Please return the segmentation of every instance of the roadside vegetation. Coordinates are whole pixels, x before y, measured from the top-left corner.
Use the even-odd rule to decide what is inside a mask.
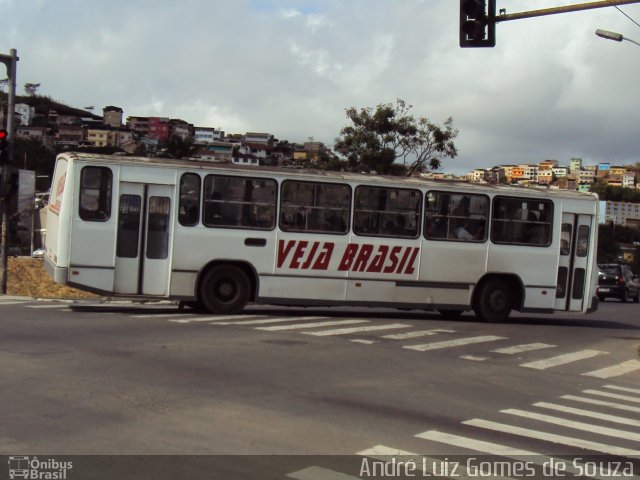
[[[13,257],[8,259],[7,295],[16,296],[25,296],[37,298],[65,298],[69,299],[88,298],[97,298],[97,296],[86,292],[53,283],[50,276],[46,272],[43,267],[43,260],[26,257]]]

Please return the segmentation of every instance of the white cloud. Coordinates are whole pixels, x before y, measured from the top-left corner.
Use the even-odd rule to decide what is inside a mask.
[[[442,123],[450,114],[459,130],[459,158],[445,163],[445,169],[460,171],[500,162],[536,161],[550,157],[563,162],[576,155],[595,162],[604,158],[619,163],[640,161],[637,145],[637,79],[640,75],[637,45],[604,41],[593,34],[598,27],[640,39],[636,26],[613,8],[502,23],[497,26],[497,46],[493,49],[461,49],[458,45],[458,2],[447,0],[253,0],[246,2],[209,2],[202,0],[185,0],[175,5],[148,0],[99,2],[23,0],[19,2],[2,0],[3,12],[0,21],[0,49],[18,48],[18,89],[26,82],[42,83],[40,92],[73,105],[120,105],[127,115],[163,115],[232,131],[255,130],[272,132],[278,138],[301,141],[311,136],[331,144],[345,123],[344,108],[371,106],[401,98],[414,105],[414,113]],[[511,13],[540,7],[538,0],[502,0],[500,7]],[[621,7],[632,16],[640,20],[640,4]],[[562,6],[576,2],[557,0]]]

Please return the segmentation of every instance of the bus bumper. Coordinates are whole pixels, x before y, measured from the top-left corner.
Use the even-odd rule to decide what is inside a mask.
[[[592,297],[590,305],[588,309],[587,310],[587,314],[593,313],[593,312],[597,311],[599,304],[599,300],[596,296]]]
[[[54,264],[46,255],[44,258],[44,265],[45,269],[55,283],[66,285],[67,281],[67,277],[68,269],[65,267],[59,267]]]

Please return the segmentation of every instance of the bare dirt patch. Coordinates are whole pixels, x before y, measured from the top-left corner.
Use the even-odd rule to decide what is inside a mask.
[[[43,259],[34,259],[27,257],[8,258],[7,285],[7,294],[17,296],[26,296],[38,298],[65,298],[69,299],[86,298],[100,298],[93,294],[53,283],[50,277],[44,269],[43,263]]]

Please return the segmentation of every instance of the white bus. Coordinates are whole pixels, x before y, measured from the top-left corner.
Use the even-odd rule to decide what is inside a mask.
[[[511,311],[550,313],[554,311],[586,312],[595,309],[597,214],[598,203],[595,195],[571,192],[341,173],[240,167],[189,161],[66,153],[57,157],[48,210],[45,264],[54,281],[104,295],[178,300],[217,313],[237,313],[248,303],[300,306],[357,306],[436,310],[451,317],[472,309],[480,319],[494,322],[506,320]]]

